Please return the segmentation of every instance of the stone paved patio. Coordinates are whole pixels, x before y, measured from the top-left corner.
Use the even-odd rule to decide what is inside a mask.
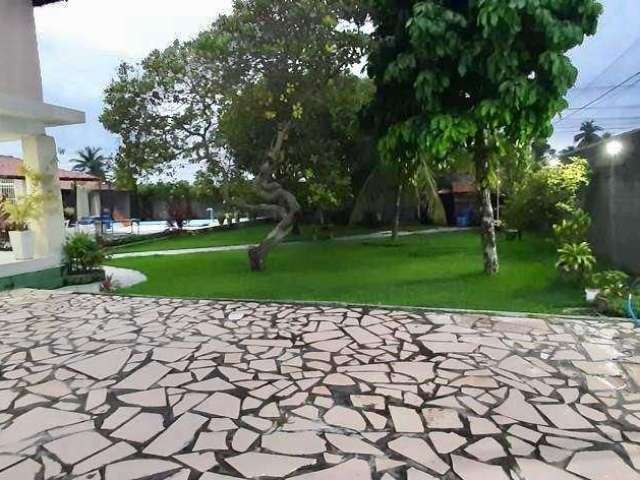
[[[0,480],[80,479],[133,480],[221,480],[237,478],[290,478],[298,480],[432,479],[493,480],[640,479],[640,366],[639,337],[628,324],[514,318],[354,308],[111,297],[23,291],[0,296]]]

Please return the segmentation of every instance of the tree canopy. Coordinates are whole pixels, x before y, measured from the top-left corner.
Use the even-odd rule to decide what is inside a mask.
[[[549,137],[552,132],[551,119],[566,107],[565,94],[576,80],[577,72],[565,53],[583,41],[586,35],[594,34],[602,7],[597,0],[507,0],[500,2],[481,0],[444,0],[438,1],[370,0],[372,18],[375,26],[376,48],[370,59],[370,71],[384,95],[377,110],[387,110],[388,127],[380,144],[382,150],[390,152],[402,162],[413,161],[413,152],[421,152],[438,162],[446,163],[461,150],[465,151],[474,165],[481,198],[485,267],[487,273],[497,273],[498,265],[490,187],[499,161],[506,147],[528,148],[535,139]],[[399,154],[407,151],[412,152],[409,159]]]

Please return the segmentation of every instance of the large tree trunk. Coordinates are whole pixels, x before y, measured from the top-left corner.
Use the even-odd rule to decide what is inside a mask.
[[[288,133],[288,124],[280,127],[275,141],[255,180],[258,194],[265,203],[258,205],[244,205],[243,208],[253,212],[267,213],[279,220],[278,224],[260,244],[250,249],[248,253],[251,271],[263,271],[266,267],[266,259],[270,251],[287,237],[291,232],[301,211],[300,205],[294,195],[286,190],[277,182],[273,178],[273,172],[278,164],[282,161],[284,154],[284,146]]]
[[[496,275],[499,270],[499,263],[497,250],[496,233],[494,214],[491,197],[491,189],[489,185],[489,161],[485,152],[482,150],[476,159],[476,179],[480,195],[481,219],[481,233],[485,274]]]
[[[402,183],[399,183],[396,193],[396,198],[394,208],[394,215],[392,229],[392,240],[395,241],[398,239],[399,233],[400,222],[401,206],[403,187]]]

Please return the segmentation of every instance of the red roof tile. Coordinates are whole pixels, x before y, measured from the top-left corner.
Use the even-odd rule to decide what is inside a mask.
[[[25,178],[22,172],[22,160],[14,157],[4,156],[0,156],[0,178],[21,179]],[[66,170],[64,169],[58,169],[58,178],[62,181],[78,181],[91,182],[100,181],[100,179],[91,175],[85,173]]]

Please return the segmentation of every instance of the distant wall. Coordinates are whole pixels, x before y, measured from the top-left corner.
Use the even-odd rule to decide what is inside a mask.
[[[579,153],[588,159],[593,169],[593,177],[587,199],[587,207],[594,219],[590,239],[596,253],[611,262],[616,266],[632,273],[640,274],[640,132],[617,137],[624,145],[623,153],[614,158],[606,154],[605,145],[601,144]]]

